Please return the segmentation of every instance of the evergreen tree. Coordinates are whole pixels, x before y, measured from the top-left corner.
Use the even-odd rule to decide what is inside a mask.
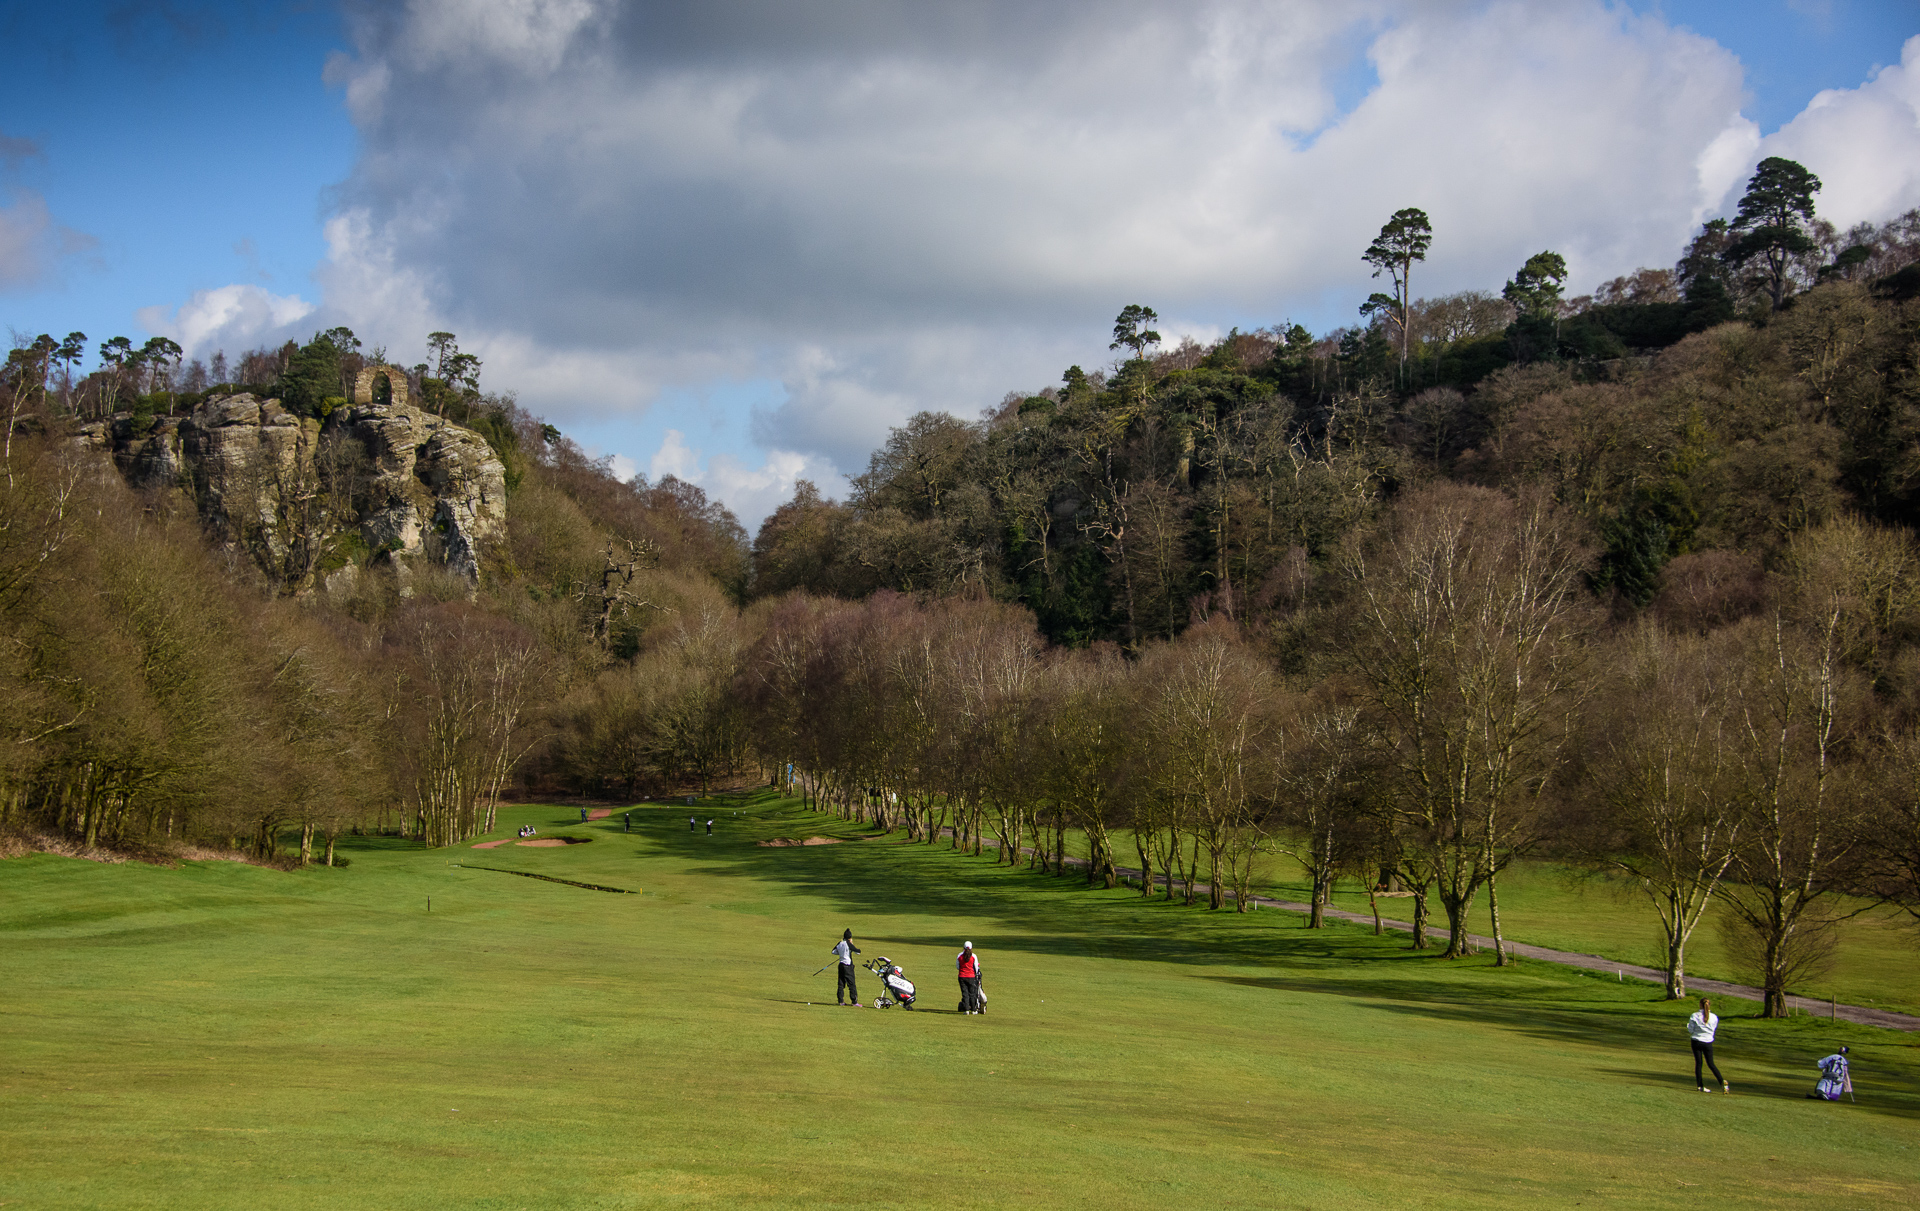
[[[1729,229],[1736,237],[1722,255],[1730,265],[1743,270],[1756,266],[1755,279],[1769,294],[1774,310],[1782,308],[1794,257],[1816,250],[1817,245],[1807,230],[1814,218],[1814,195],[1822,188],[1820,179],[1797,162],[1771,156],[1759,163]]]

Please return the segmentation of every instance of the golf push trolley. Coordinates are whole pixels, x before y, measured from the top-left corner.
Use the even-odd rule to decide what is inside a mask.
[[[881,992],[874,1002],[875,1008],[889,1008],[896,1003],[909,1010],[913,1008],[916,995],[914,985],[904,977],[902,969],[885,956],[879,956],[862,965],[879,979]]]

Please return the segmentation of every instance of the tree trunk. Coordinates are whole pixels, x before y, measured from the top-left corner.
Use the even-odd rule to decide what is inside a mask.
[[[1685,940],[1676,933],[1670,935],[1668,940],[1665,979],[1665,995],[1667,1000],[1677,1000],[1683,998],[1686,994],[1684,971],[1684,958]]]
[[[1224,847],[1216,840],[1210,838],[1208,845],[1210,873],[1208,905],[1210,910],[1216,911],[1224,907],[1224,890],[1222,872],[1222,858]]]
[[[1510,959],[1504,944],[1503,934],[1497,900],[1497,877],[1489,876],[1488,885],[1492,932],[1496,954],[1496,967],[1504,967],[1509,965]]]
[[[1777,930],[1767,940],[1765,956],[1763,1017],[1772,1019],[1787,1017],[1785,984],[1784,939]]]
[[[1449,941],[1443,957],[1450,959],[1464,957],[1469,953],[1468,930],[1468,920],[1473,896],[1471,892],[1464,896],[1448,894],[1443,884],[1440,899],[1448,920]]]

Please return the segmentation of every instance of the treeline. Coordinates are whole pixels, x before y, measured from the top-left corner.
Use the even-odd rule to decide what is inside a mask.
[[[1448,957],[1464,953],[1472,920],[1484,910],[1503,966],[1508,959],[1497,899],[1501,872],[1528,854],[1576,860],[1629,877],[1666,939],[1669,994],[1684,994],[1686,945],[1712,903],[1725,906],[1734,953],[1766,991],[1768,1014],[1784,1014],[1786,991],[1828,961],[1838,923],[1865,904],[1893,903],[1920,917],[1920,549],[1906,531],[1844,516],[1791,534],[1774,569],[1726,552],[1678,560],[1648,610],[1624,617],[1591,590],[1597,564],[1585,519],[1538,487],[1515,493],[1444,482],[1404,491],[1348,536],[1291,610],[1310,643],[1283,672],[1251,629],[1221,615],[1130,654],[1105,641],[1080,650],[1046,644],[1027,610],[974,595],[917,600],[885,590],[856,603],[792,594],[748,612],[737,694],[757,752],[823,807],[891,831],[1114,888],[1118,864],[1153,873],[1140,894],[1244,908],[1259,854],[1288,853],[1311,880],[1314,927],[1338,877],[1410,892],[1417,949],[1437,916],[1445,925]],[[1068,833],[1083,836],[1090,861],[1069,869]]]
[[[137,347],[124,335],[101,340],[95,351],[96,368],[82,376],[76,370],[88,358],[88,334],[76,331],[57,341],[47,333],[20,345],[17,366],[60,414],[84,421],[101,421],[119,414],[142,418],[188,411],[211,395],[246,392],[279,400],[297,415],[319,419],[348,402],[358,375],[367,367],[388,367],[404,374],[412,400],[443,416],[465,423],[470,415],[483,420],[501,401],[484,398],[480,386],[481,359],[460,349],[456,334],[434,331],[426,339],[430,360],[405,367],[391,362],[385,345],[367,349],[350,328],[342,326],[316,333],[305,345],[296,341],[245,351],[231,358],[217,350],[208,361],[186,359],[183,347],[169,338],[156,335]],[[384,401],[391,389],[385,380],[375,380],[376,397]]]

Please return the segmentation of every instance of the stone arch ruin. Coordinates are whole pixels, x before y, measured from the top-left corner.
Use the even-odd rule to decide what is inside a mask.
[[[386,375],[391,392],[391,402],[395,405],[405,405],[408,399],[408,381],[405,373],[395,366],[369,366],[361,371],[355,381],[352,399],[354,405],[371,405],[373,401],[373,387],[375,376]]]

